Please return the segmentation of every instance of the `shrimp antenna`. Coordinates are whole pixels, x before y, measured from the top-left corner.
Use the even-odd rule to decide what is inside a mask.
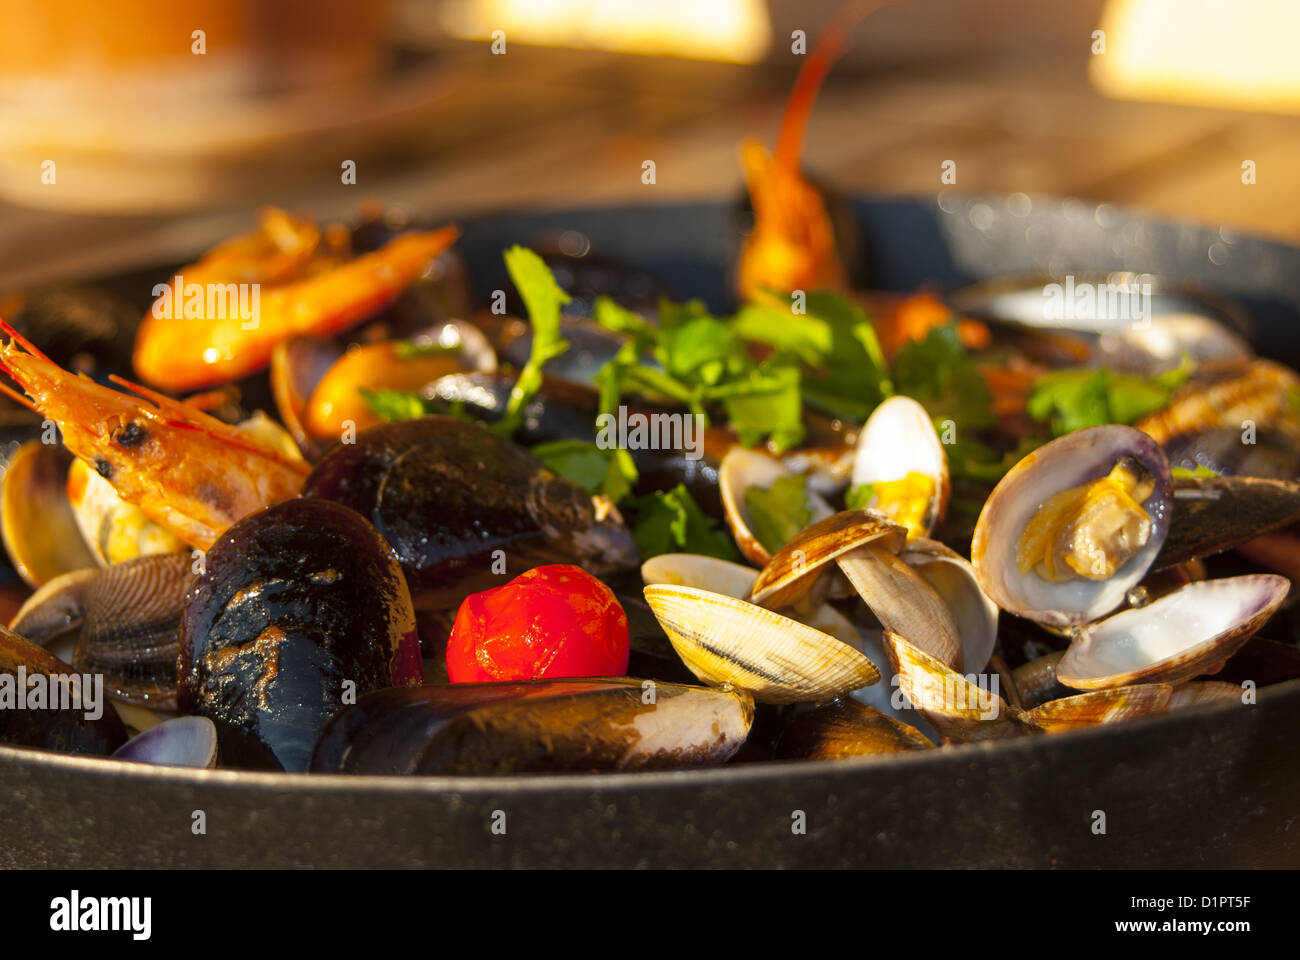
[[[796,170],[811,110],[821,86],[840,54],[849,31],[864,17],[884,7],[892,5],[897,0],[852,0],[841,6],[819,37],[812,53],[805,62],[798,75],[784,114],[774,153],[776,164],[791,172]]]
[[[25,351],[43,360],[50,362],[48,357],[21,334],[10,324],[2,318],[0,318],[0,331],[7,335]]]

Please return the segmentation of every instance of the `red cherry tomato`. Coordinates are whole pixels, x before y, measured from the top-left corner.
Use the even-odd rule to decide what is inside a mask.
[[[446,658],[449,679],[453,682],[517,681],[546,678],[625,676],[629,657],[628,619],[612,591],[605,584],[575,565],[551,565],[534,568],[500,587],[470,595],[461,603],[449,637]]]

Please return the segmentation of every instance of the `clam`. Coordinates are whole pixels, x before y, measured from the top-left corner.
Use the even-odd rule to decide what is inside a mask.
[[[1228,703],[1243,704],[1243,688],[1237,684],[1220,681],[1192,681],[1174,687],[1167,707],[1172,710],[1196,708]]]
[[[992,493],[979,518],[972,546],[975,571],[985,591],[1004,609],[1071,633],[1071,646],[1054,668],[1058,682],[1079,689],[1113,688],[1136,683],[1175,683],[1219,669],[1274,613],[1290,589],[1287,579],[1268,574],[1187,583],[1149,602],[1102,619],[1129,598],[1146,600],[1131,589],[1146,577],[1167,537],[1173,500],[1166,459],[1150,438],[1127,427],[1111,426],[1078,431],[1050,443],[1015,466]]]
[[[929,414],[917,401],[905,396],[894,396],[877,405],[858,436],[851,478],[851,489],[868,498],[857,504],[881,512],[907,529],[909,537],[928,536],[942,518],[946,509],[950,490],[947,457]]]
[[[216,724],[223,758],[234,765],[305,771],[317,733],[334,712],[370,690],[421,682],[422,674],[414,613],[401,570],[390,548],[364,518],[340,504],[318,499],[288,500],[248,516],[227,530],[207,554],[205,571],[190,594],[181,620],[178,701],[181,711],[208,717]]]
[[[429,609],[453,609],[469,593],[496,586],[523,570],[548,563],[575,563],[598,575],[637,566],[635,541],[607,497],[589,495],[579,486],[553,474],[525,451],[474,423],[448,416],[429,416],[421,419],[390,423],[360,433],[355,444],[340,444],[322,459],[304,484],[303,497],[338,501],[366,517],[395,551],[418,607]]]
[[[714,686],[730,686],[748,691],[760,703],[816,702],[835,698],[880,679],[877,665],[852,647],[819,630],[749,602],[698,588],[658,584],[645,587],[645,598],[685,665],[701,680]]]
[[[1052,627],[1067,628],[1089,622],[1120,606],[1128,590],[1143,578],[1166,538],[1172,512],[1171,480],[1168,465],[1158,446],[1141,432],[1122,426],[1103,426],[1076,431],[1043,446],[1020,461],[997,485],[981,510],[972,541],[972,564],[983,591],[1002,609]]]
[[[1094,691],[1051,700],[1029,710],[1022,715],[1025,721],[1046,732],[1058,732],[1120,721],[1155,713],[1162,713],[1168,708],[1173,687],[1167,684],[1142,684]]]
[[[641,569],[643,583],[647,585],[658,584],[680,585],[714,591],[739,600],[752,599],[751,590],[759,572],[748,566],[708,556],[676,553],[659,555],[644,563]],[[862,638],[859,630],[849,619],[827,602],[814,606],[787,612],[793,619],[830,635],[856,649],[862,650]],[[764,604],[775,610],[776,604]]]
[[[312,756],[311,771],[368,774],[427,774],[464,775],[668,769],[725,762],[743,745],[754,717],[754,702],[742,692],[628,678],[421,686],[372,692],[338,713],[323,729]]]
[[[751,490],[770,491],[776,483],[805,482],[782,462],[766,454],[737,446],[731,449],[722,460],[718,472],[718,483],[726,520],[741,551],[749,560],[759,566],[766,565],[775,552],[796,533],[810,522],[815,523],[831,515],[834,511],[819,494],[805,489],[806,519],[785,516],[768,518],[779,523],[788,522],[785,528],[767,530],[762,517],[756,518],[751,506]]]
[[[215,768],[217,761],[218,738],[215,725],[205,717],[187,716],[166,720],[133,737],[111,755],[116,759],[155,765],[200,768]]]
[[[0,482],[0,532],[10,559],[22,579],[32,587],[37,587],[65,573],[97,567],[96,558],[83,537],[66,492],[66,481],[73,458],[62,446],[33,441],[22,445],[11,458]]]
[[[783,731],[776,745],[775,755],[776,759],[840,759],[850,757],[893,754],[934,748],[934,744],[917,729],[875,709],[851,699],[840,699],[796,714]]]
[[[1059,682],[1080,689],[1099,689],[1146,682],[1177,683],[1204,674],[1213,673],[1269,619],[1285,599],[1291,583],[1285,578],[1268,573],[1191,583],[1143,607],[1126,610],[1080,630],[1055,670]]]
[[[896,673],[899,687],[911,705],[923,715],[946,741],[962,742],[1008,738],[1036,732],[1036,728],[1005,702],[992,682],[981,684],[975,675],[962,675],[896,633],[886,631],[883,638],[885,651]]]
[[[907,542],[899,554],[900,559],[915,571],[938,595],[951,614],[961,646],[960,663],[965,670],[983,670],[990,662],[997,640],[999,608],[981,589],[970,562],[943,544],[920,536]]]
[[[0,743],[68,753],[107,756],[126,741],[126,731],[118,715],[94,687],[92,677],[79,675],[72,667],[47,651],[8,629],[0,628]]]
[[[136,558],[104,569],[78,571],[56,578],[34,593],[18,612],[10,627],[42,646],[70,633],[76,638],[72,662],[76,669],[104,676],[106,687],[114,698],[134,705],[166,710],[176,709],[178,636],[187,592],[196,581],[189,552]]]

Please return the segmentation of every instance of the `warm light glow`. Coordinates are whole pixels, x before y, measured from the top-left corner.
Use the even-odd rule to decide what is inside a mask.
[[[491,40],[494,31],[504,31],[507,47],[512,42],[541,45],[586,48],[744,63],[761,60],[770,44],[770,26],[764,0],[653,0],[644,3],[627,0],[461,0],[444,5],[444,25],[450,34],[466,39]]]
[[[1106,53],[1092,56],[1091,75],[1094,84],[1103,94],[1124,99],[1138,99],[1300,114],[1300,59],[1295,48],[1300,40],[1300,1],[1284,0],[1108,0],[1100,26],[1105,33]]]

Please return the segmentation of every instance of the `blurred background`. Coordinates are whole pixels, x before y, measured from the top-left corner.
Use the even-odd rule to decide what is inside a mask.
[[[185,258],[253,225],[253,210],[267,202],[327,218],[350,218],[368,201],[438,219],[495,209],[739,197],[738,142],[747,135],[772,140],[796,72],[840,2],[822,0],[416,0],[0,0],[0,289],[97,275]],[[1053,194],[1133,205],[1174,218],[1300,242],[1300,69],[1292,49],[1300,34],[1300,3],[1290,0],[912,0],[877,12],[856,28],[811,116],[804,166],[821,184],[886,194],[991,193]],[[655,161],[655,184],[642,183],[644,161]],[[940,183],[945,161],[954,162],[955,184]],[[355,183],[343,183],[346,161],[355,162]],[[1242,183],[1247,160],[1256,182]]]

